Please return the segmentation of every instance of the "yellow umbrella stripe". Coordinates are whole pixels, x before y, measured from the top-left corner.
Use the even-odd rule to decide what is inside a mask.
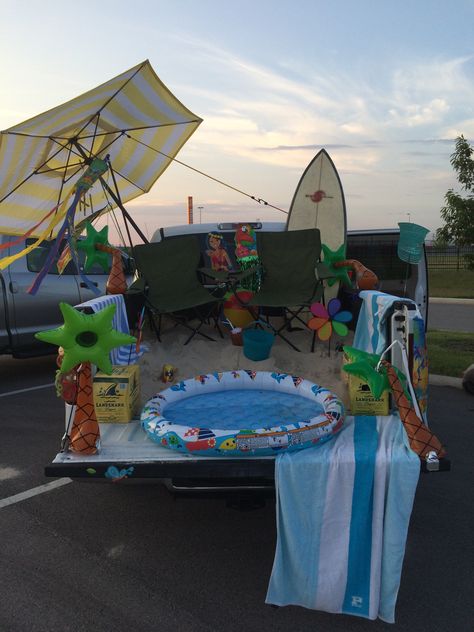
[[[148,67],[140,75],[136,75],[115,97],[110,103],[107,109],[107,114],[112,113],[116,116],[118,121],[117,126],[126,129],[140,128],[150,124],[156,125],[156,121],[160,121],[160,124],[171,124],[194,117],[197,121],[201,120],[184,107]]]
[[[65,200],[58,210],[58,214],[54,216],[44,231],[40,235],[36,241],[20,252],[10,256],[0,259],[0,270],[2,270],[18,259],[26,255],[40,245],[48,236],[51,232],[52,228],[58,224],[65,216],[67,212],[67,200]]]
[[[86,123],[94,117],[103,106],[105,100],[99,95],[94,95],[94,99],[87,103],[80,102],[68,105],[67,109],[59,111],[48,121],[48,125],[41,126],[37,128],[26,131],[37,136],[53,137],[59,139],[65,139],[80,133]]]
[[[135,119],[136,123],[128,127],[144,127],[142,121],[151,123],[158,120],[163,124],[170,124],[182,121],[189,121],[190,113],[179,104],[173,104],[170,95],[167,91],[159,91],[149,88],[148,84],[142,81],[140,84],[130,86],[118,95],[112,104],[112,108],[117,102],[129,115],[131,120]]]
[[[12,205],[20,203],[29,204],[44,201],[49,204],[49,208],[43,208],[46,212],[53,206],[60,202],[59,198],[58,179],[54,178],[43,178],[35,176],[28,180],[22,185],[21,190],[11,203]],[[81,172],[75,177],[62,187],[61,199],[64,199],[72,190]]]
[[[66,133],[70,131],[79,131],[85,121],[93,117],[103,105],[104,99],[99,95],[94,95],[94,98],[88,103],[79,102],[68,104],[67,107],[39,116],[46,116],[45,120],[36,125],[32,120],[31,125],[22,125],[11,128],[6,132],[18,134],[29,134],[35,137],[47,137],[52,136],[58,138],[62,136],[66,137]]]
[[[146,145],[139,143],[132,145],[128,145],[134,147],[134,151],[132,155],[125,156],[119,153],[117,163],[115,168],[128,179],[136,183],[145,191],[149,190],[155,181],[163,172],[169,163],[169,159],[165,159],[159,154],[150,152]],[[148,130],[146,136],[150,146],[165,146],[168,148],[167,142],[172,135],[176,133],[176,128],[170,127],[152,130]],[[132,138],[145,135],[134,132],[129,135]],[[169,152],[172,152],[176,143],[169,144]],[[181,138],[181,132],[178,137]]]
[[[15,220],[11,221],[5,220],[0,227],[0,233],[8,235],[16,235],[20,236],[24,234],[34,227],[35,225],[40,223],[36,216],[32,217],[31,210],[26,206],[20,207],[15,205],[12,209],[12,212],[15,212]],[[37,236],[42,227],[37,227],[30,236]],[[41,217],[46,217],[48,210],[45,210],[41,213]],[[50,211],[54,206],[52,203],[48,206]]]
[[[168,107],[174,111],[179,112],[187,119],[191,118],[195,120],[199,123],[203,120],[198,117],[181,103],[181,102],[167,87],[160,79],[153,70],[152,66],[148,63],[141,74],[151,86],[153,86],[152,90],[165,102]]]
[[[102,118],[102,122],[104,126],[109,125],[112,129],[121,131],[122,130],[140,129],[141,128],[153,126],[153,119],[142,115],[141,111],[134,107],[125,99],[114,99],[109,105],[107,109],[107,115]],[[159,124],[168,123],[168,120],[164,120],[161,116]]]
[[[57,137],[57,130],[64,125],[77,124],[77,122],[87,117],[92,116],[102,109],[113,96],[124,86],[125,79],[116,78],[109,82],[67,102],[49,110],[7,130],[11,132],[19,132],[47,136],[53,134]]]
[[[0,192],[0,200],[10,191],[26,179],[37,168],[39,148],[43,145],[43,140],[31,139],[23,139],[19,142],[18,137],[1,134],[0,139],[0,163],[2,167],[3,176],[1,181]]]
[[[55,206],[63,200],[69,198],[72,188],[73,182],[63,189],[61,197],[59,200],[59,190],[47,187],[44,183],[44,181],[38,180],[38,182],[32,181],[22,187],[21,192],[8,201],[9,216],[13,223],[17,224],[19,229],[25,231],[38,221]],[[30,220],[30,226],[21,225],[21,223]]]
[[[147,157],[154,156],[152,164],[151,160],[147,168],[142,162],[144,171],[140,174],[134,170],[132,171],[138,178],[141,174],[140,180],[145,189],[152,186],[154,180],[144,181],[147,174],[147,169],[153,165],[158,168],[160,176],[164,172],[171,162],[173,157],[190,137],[194,131],[194,126],[190,125],[179,126],[179,134],[177,127],[162,128],[158,128],[154,130],[149,130],[148,133],[135,131],[130,133],[129,136],[137,141],[137,147],[140,146],[144,150]],[[147,151],[151,148],[152,152]]]
[[[79,131],[84,122],[93,117],[114,99],[123,87],[124,81],[114,81],[109,85],[100,87],[89,92],[59,106],[32,119],[26,123],[11,128],[7,131],[12,131],[47,136],[52,135],[56,137],[61,136],[61,129],[67,130],[72,129],[77,126],[76,131]],[[36,118],[39,118],[39,125],[36,124]]]

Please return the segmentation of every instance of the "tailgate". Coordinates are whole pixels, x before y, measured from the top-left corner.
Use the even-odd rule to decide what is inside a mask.
[[[245,479],[274,479],[274,456],[258,457],[207,457],[187,455],[158,445],[149,440],[137,421],[128,423],[112,423],[100,424],[101,446],[99,453],[94,455],[83,455],[65,451],[57,454],[52,463],[44,468],[47,477],[67,477],[92,480],[115,481],[126,479],[208,479],[211,484],[213,479],[236,479],[236,483]]]

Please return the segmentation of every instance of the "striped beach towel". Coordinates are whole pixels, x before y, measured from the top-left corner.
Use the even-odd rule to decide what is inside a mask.
[[[363,350],[369,353],[375,353],[379,354],[383,352],[390,342],[387,335],[388,329],[387,317],[391,314],[392,303],[401,301],[400,297],[383,293],[378,291],[362,291],[359,296],[363,300],[357,323],[353,344],[355,348]],[[421,314],[416,306],[417,316],[421,318]],[[410,299],[402,299],[405,301]]]
[[[267,603],[280,606],[293,605],[334,613],[344,613],[393,623],[409,521],[420,470],[419,457],[410,449],[405,431],[397,415],[386,417],[347,417],[344,429],[331,441],[317,447],[279,455],[276,460],[277,516],[277,542],[274,562],[266,599]]]
[[[393,304],[400,301],[400,297],[395,296],[376,291],[364,291],[359,294],[363,301],[358,319],[353,343],[354,347],[370,353],[381,354],[393,340],[389,340],[390,324],[389,320],[391,316]],[[427,411],[428,407],[428,358],[425,333],[425,324],[420,311],[415,302],[408,299],[402,299],[410,302],[413,308],[410,312],[412,316],[408,330],[413,336],[412,344],[408,346],[407,353],[411,355],[411,371],[409,375],[401,363],[401,354],[396,354],[395,366],[404,372],[411,380],[415,393],[420,414],[423,418],[424,422],[428,425]],[[387,357],[394,363],[393,358]]]
[[[116,309],[112,324],[113,328],[120,332],[130,334],[129,327],[124,298],[120,293],[116,295],[106,295],[95,298],[75,306],[77,308],[89,308],[96,312],[111,304],[116,304]],[[137,355],[135,344],[131,344],[115,348],[110,353],[110,360],[113,365],[128,365],[135,364],[137,361],[148,349],[147,345],[141,344],[139,352]]]

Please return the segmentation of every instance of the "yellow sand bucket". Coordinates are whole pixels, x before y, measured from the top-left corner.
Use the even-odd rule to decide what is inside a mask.
[[[249,310],[244,308],[228,307],[224,307],[224,315],[230,322],[234,328],[239,328],[243,329],[251,323],[255,321],[256,316],[252,314]]]

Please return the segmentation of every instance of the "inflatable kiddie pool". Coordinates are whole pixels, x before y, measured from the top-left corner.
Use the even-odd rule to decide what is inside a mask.
[[[192,455],[219,456],[272,455],[279,451],[290,451],[309,447],[328,440],[342,428],[344,417],[344,408],[339,398],[328,390],[302,378],[283,373],[240,370],[202,375],[182,381],[162,391],[146,403],[141,414],[141,424],[150,439],[165,447]]]

